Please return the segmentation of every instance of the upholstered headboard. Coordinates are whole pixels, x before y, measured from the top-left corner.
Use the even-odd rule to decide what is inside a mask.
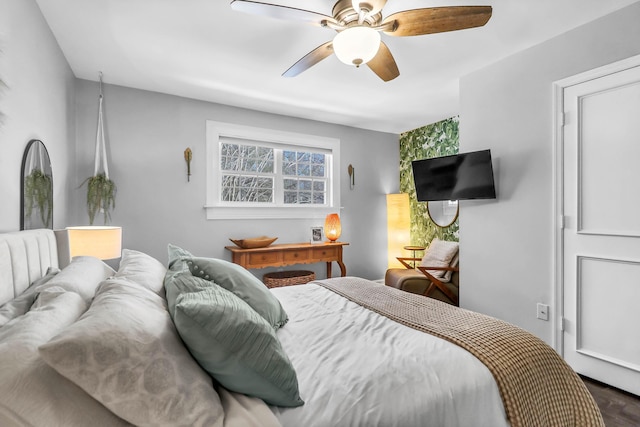
[[[39,229],[0,234],[0,305],[12,299],[23,292],[33,281],[43,276],[49,267],[59,267],[68,263],[68,246],[64,249],[66,243],[62,237],[63,247],[59,248],[59,244],[56,236],[61,234],[49,229]],[[60,231],[66,234],[65,230]],[[64,255],[59,258],[59,254]]]

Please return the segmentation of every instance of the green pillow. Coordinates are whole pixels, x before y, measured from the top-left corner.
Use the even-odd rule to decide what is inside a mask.
[[[210,286],[201,291],[181,293],[176,300],[169,302],[175,309],[174,322],[181,337],[193,356],[206,371],[222,385],[230,390],[260,398],[270,405],[292,407],[299,406],[305,403],[300,399],[296,373],[281,345],[273,328],[245,302],[232,293],[218,286]]]
[[[192,276],[190,271],[187,269],[183,272],[174,272],[168,271],[164,281],[165,289],[169,312],[174,319],[175,315],[175,304],[179,296],[184,293],[196,292],[215,286],[210,281],[197,277]]]
[[[170,284],[177,275],[185,275],[192,276],[188,268],[186,260],[194,256],[187,251],[175,245],[169,244],[168,247],[168,268],[165,274],[164,283],[165,292],[172,292],[176,289],[170,286]],[[174,295],[174,301],[177,295]],[[174,315],[171,310],[171,315]]]
[[[186,260],[193,276],[199,277],[209,280],[231,292],[242,299],[276,329],[285,325],[288,320],[288,316],[278,300],[263,283],[247,270],[239,265],[224,260],[209,258],[193,257]]]
[[[181,262],[176,265],[176,261],[183,260],[193,257],[191,253],[179,247],[172,244],[168,244],[168,268],[170,269],[179,270],[183,268]]]

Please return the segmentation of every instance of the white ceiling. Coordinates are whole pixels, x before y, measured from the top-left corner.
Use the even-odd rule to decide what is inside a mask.
[[[439,6],[488,5],[493,6],[493,16],[484,27],[453,32],[412,37],[382,37],[396,59],[401,76],[386,84],[365,66],[358,69],[343,64],[333,55],[293,79],[280,75],[300,58],[335,35],[334,31],[301,23],[244,14],[230,9],[230,0],[37,0],[42,11],[73,71],[78,78],[97,81],[99,71],[103,71],[105,83],[109,83],[286,115],[393,133],[400,133],[458,114],[458,86],[460,77],[518,51],[534,45],[637,1],[627,0],[389,0],[383,12],[384,16],[400,10]],[[331,15],[333,0],[265,0],[272,3],[310,10]]]

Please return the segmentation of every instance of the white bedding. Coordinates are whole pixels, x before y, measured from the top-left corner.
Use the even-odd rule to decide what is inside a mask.
[[[310,426],[395,426],[399,427],[426,426],[452,427],[457,426],[496,427],[509,426],[496,383],[488,369],[477,359],[465,350],[444,340],[397,323],[360,306],[322,287],[310,284],[272,289],[289,315],[289,323],[278,331],[278,336],[297,372],[301,396],[306,403],[303,407],[289,408],[270,407],[284,427]]]

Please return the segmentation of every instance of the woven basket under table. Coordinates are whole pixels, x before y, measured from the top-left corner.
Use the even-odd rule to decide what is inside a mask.
[[[269,288],[279,287],[302,284],[315,280],[315,273],[311,271],[299,270],[287,271],[275,272],[264,274],[263,279],[264,284]]]

